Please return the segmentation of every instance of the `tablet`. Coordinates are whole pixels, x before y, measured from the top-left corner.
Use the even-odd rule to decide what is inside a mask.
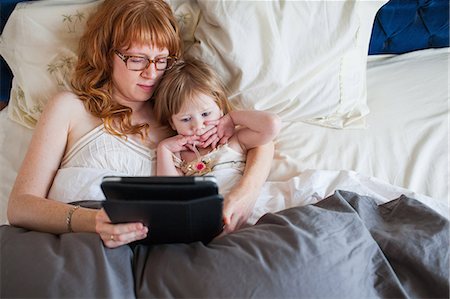
[[[107,176],[102,179],[101,187],[107,199],[122,200],[146,200],[144,201],[164,200],[168,199],[181,201],[182,200],[189,200],[212,195],[218,195],[218,186],[215,176],[160,176],[138,177],[127,177]]]
[[[221,232],[223,228],[222,214],[223,198],[218,192],[218,186],[215,178],[211,176],[195,177],[105,177],[101,183],[101,187],[107,199],[103,202],[103,207],[113,223],[141,222],[149,228],[148,238],[135,242],[141,244],[188,243],[199,241],[207,243]]]

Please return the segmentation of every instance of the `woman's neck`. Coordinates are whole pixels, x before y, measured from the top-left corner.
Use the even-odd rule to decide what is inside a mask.
[[[150,123],[154,122],[154,117],[152,105],[147,101],[148,102],[137,103],[132,103],[137,105],[131,105],[132,113],[132,118],[131,120],[133,124]]]

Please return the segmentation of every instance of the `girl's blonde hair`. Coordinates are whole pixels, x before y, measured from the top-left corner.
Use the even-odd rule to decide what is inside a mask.
[[[208,64],[196,59],[185,59],[187,60],[177,62],[172,68],[164,73],[160,82],[153,95],[154,103],[154,112],[156,120],[162,125],[169,126],[172,115],[177,114],[181,109],[184,103],[189,103],[195,100],[200,94],[211,96],[224,114],[226,114],[232,110],[231,103],[228,101],[226,89],[218,76]]]
[[[128,48],[134,44],[143,45],[149,45],[160,49],[167,48],[171,56],[182,57],[182,44],[178,24],[169,5],[162,0],[105,0],[88,20],[86,30],[79,43],[79,55],[72,82],[73,90],[84,103],[87,110],[97,117],[103,119],[106,130],[112,134],[125,137],[129,134],[140,134],[142,138],[147,134],[148,124],[131,125],[131,108],[119,104],[112,99],[112,79],[114,50]]]

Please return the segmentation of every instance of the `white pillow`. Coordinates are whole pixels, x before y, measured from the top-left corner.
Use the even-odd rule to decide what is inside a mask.
[[[0,52],[10,67],[14,76],[8,111],[11,118],[28,127],[33,127],[40,115],[45,104],[56,92],[70,88],[70,77],[77,59],[76,52],[79,39],[84,30],[86,20],[92,9],[96,7],[98,1],[57,1],[48,0],[19,3],[7,21],[0,40]]]
[[[70,76],[74,69],[77,56],[78,41],[84,31],[87,18],[102,0],[44,0],[19,3],[9,18],[0,39],[0,53],[11,68],[14,76],[8,111],[10,118],[28,127],[33,128],[48,100],[56,93],[61,90],[70,89]],[[194,39],[193,35],[199,16],[199,9],[194,0],[187,1],[181,0],[167,1],[172,7],[182,30],[182,36],[186,45],[193,43]]]
[[[286,121],[301,121],[335,128],[364,127],[364,116],[369,112],[366,102],[366,61],[371,30],[376,12],[386,1],[220,1],[198,0],[202,13],[195,34],[197,42],[189,50],[189,55],[198,57],[213,65],[221,76],[232,93],[232,100],[241,108],[269,110],[278,114]]]

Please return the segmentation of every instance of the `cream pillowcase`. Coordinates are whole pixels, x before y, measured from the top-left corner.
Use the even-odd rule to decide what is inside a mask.
[[[41,0],[37,1],[19,3],[8,20],[0,39],[0,53],[11,68],[14,76],[10,99],[8,106],[9,117],[15,121],[29,128],[34,127],[47,101],[59,91],[70,89],[70,80],[77,58],[78,41],[84,31],[88,15],[96,9],[101,0]],[[187,47],[194,42],[194,33],[200,13],[199,8],[194,0],[173,0],[168,2],[172,7],[181,29],[182,37]]]
[[[28,127],[33,128],[47,101],[59,91],[70,89],[70,78],[77,59],[76,51],[79,39],[84,30],[86,21],[89,14],[97,5],[98,1],[89,1],[85,0],[75,1],[55,1],[48,0],[19,3],[8,19],[0,40],[0,53],[8,64],[14,75],[8,110],[9,116],[14,120]]]
[[[275,111],[286,121],[302,121],[337,128],[364,126],[363,116],[368,113],[366,102],[365,69],[369,39],[375,13],[386,1],[197,1],[170,0],[169,3],[172,7],[180,25],[187,53],[202,59],[211,64],[223,78],[232,93],[231,100],[244,108]],[[0,38],[0,53],[12,69],[14,77],[8,112],[12,119],[30,128],[34,127],[46,102],[58,91],[70,89],[70,77],[77,58],[76,53],[79,39],[84,30],[87,17],[102,0],[42,0],[25,3],[19,3],[9,19]]]
[[[280,115],[284,121],[302,121],[314,124],[336,128],[347,128],[364,127],[364,117],[369,111],[366,102],[366,62],[372,25],[376,12],[386,1],[218,1],[198,0],[202,13],[195,34],[196,42],[188,51],[189,55],[200,58],[214,66],[217,72],[221,75],[232,94],[231,99],[241,108],[264,110],[269,110]]]

